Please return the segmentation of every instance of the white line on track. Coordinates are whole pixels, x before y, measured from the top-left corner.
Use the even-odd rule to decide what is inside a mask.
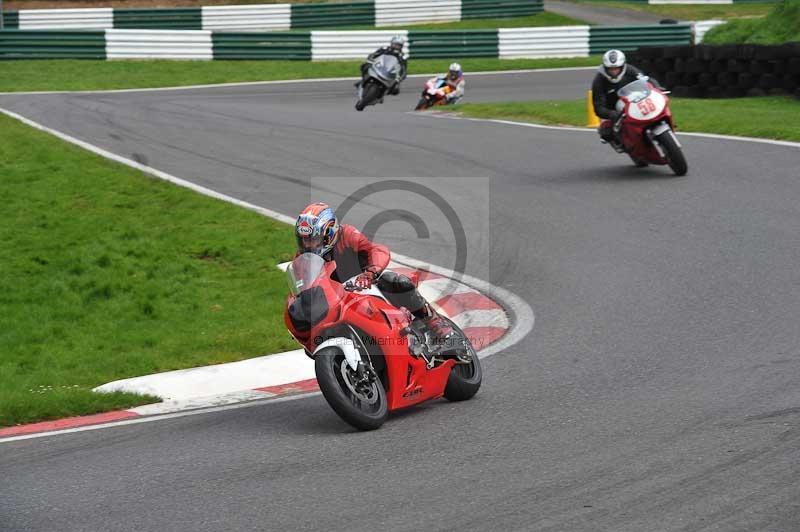
[[[402,255],[393,254],[394,261],[409,267],[425,269],[443,276],[456,277],[456,280],[472,287],[494,299],[501,301],[503,305],[512,315],[512,325],[508,332],[499,340],[480,352],[480,358],[486,358],[514,345],[525,337],[533,328],[535,320],[533,311],[529,305],[515,294],[477,278]],[[225,195],[215,191],[118,155],[67,134],[40,124],[11,111],[0,108],[0,112],[25,124],[69,142],[101,156],[180,186],[190,189],[204,195],[225,201],[287,224],[295,224],[295,218]],[[168,419],[258,405],[266,401],[283,401],[307,397],[320,392],[312,392],[284,398],[271,398],[239,404],[204,408],[182,412],[144,417],[86,426],[4,438],[0,439],[0,444],[20,440],[46,437],[50,436]]]
[[[89,90],[77,91],[39,91],[17,92],[0,92],[0,95],[36,95],[59,94],[96,94],[142,92],[171,91],[190,90],[195,89],[251,86],[281,84],[314,83],[336,81],[352,81],[360,79],[360,77],[335,77],[333,78],[314,78],[290,80],[278,80],[243,82],[165,87],[129,89]],[[598,67],[592,66],[588,67],[574,67],[539,69],[507,70],[472,72],[468,76],[510,75],[517,74],[541,73],[569,71],[594,70]],[[407,78],[425,78],[438,75],[442,73],[411,74]]]
[[[209,407],[167,414],[162,414],[92,425],[71,428],[52,431],[14,436],[0,439],[0,444],[23,440],[47,437],[51,436],[109,428],[155,421],[159,421],[222,411],[259,406],[266,402],[283,402],[306,398],[316,395],[321,395],[321,392],[316,391],[283,397],[275,397],[222,406]]]
[[[477,122],[491,123],[549,130],[586,132],[596,134],[596,129],[588,127],[557,126],[497,119],[489,119],[466,117],[445,112],[435,113],[425,113],[414,111],[407,111],[406,114],[413,114],[428,118],[439,119],[462,120]],[[768,144],[796,148],[800,148],[800,142],[787,141],[749,137],[696,132],[681,132],[677,132],[679,136],[690,136],[714,139]]]

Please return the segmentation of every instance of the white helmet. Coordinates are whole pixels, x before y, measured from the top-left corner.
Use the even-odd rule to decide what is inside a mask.
[[[462,68],[460,64],[456,62],[450,64],[448,72],[448,78],[453,79],[458,79],[463,73]]]
[[[602,65],[598,71],[612,83],[618,83],[626,73],[627,67],[625,54],[620,50],[613,49],[604,53],[602,60]],[[619,73],[615,76],[611,76],[607,70],[611,68],[620,68]]]
[[[390,47],[401,51],[406,43],[406,38],[401,35],[396,35],[391,38]]]

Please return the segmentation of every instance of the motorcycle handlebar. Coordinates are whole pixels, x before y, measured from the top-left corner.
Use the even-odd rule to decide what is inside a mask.
[[[358,291],[361,289],[351,281],[346,281],[343,286],[346,291]]]

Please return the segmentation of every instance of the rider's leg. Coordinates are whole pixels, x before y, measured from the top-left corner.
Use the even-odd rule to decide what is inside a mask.
[[[622,150],[622,143],[616,132],[614,130],[614,123],[608,119],[603,119],[598,129],[599,134],[603,140],[612,146],[615,150],[620,151]]]
[[[421,295],[414,284],[407,276],[387,270],[383,272],[375,283],[393,306],[406,308],[417,318],[422,319],[435,335],[441,338],[445,338],[454,332],[451,328]]]
[[[607,119],[603,119],[598,129],[598,132],[602,139],[610,143],[614,141],[615,137],[613,129],[613,122]]]
[[[362,79],[354,84],[357,87],[365,81],[369,67],[369,62],[365,62],[360,65],[361,77]]]
[[[400,307],[405,307],[411,312],[416,315],[422,310],[426,303],[425,299],[420,295],[413,282],[406,276],[389,270],[385,270],[376,281],[376,285],[386,297],[393,306]]]

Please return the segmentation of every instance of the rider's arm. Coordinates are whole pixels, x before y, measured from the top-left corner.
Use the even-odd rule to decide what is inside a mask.
[[[606,107],[606,96],[605,92],[606,90],[602,76],[598,74],[593,81],[592,90],[593,105],[595,113],[598,117],[606,119],[613,119],[616,115],[615,111]]]
[[[400,77],[399,76],[400,81],[406,80],[408,68],[407,64],[407,60],[403,53],[399,53],[398,58],[401,66]]]
[[[374,60],[376,58],[384,53],[384,49],[385,48],[381,47],[374,52],[368,55],[367,60],[370,61]]]
[[[343,237],[345,246],[355,250],[359,255],[366,252],[367,258],[367,263],[363,270],[369,270],[376,276],[380,274],[389,264],[391,255],[389,250],[386,246],[372,242],[362,233],[352,226],[343,226],[344,232]]]
[[[453,92],[448,95],[448,99],[452,100],[461,98],[464,96],[465,88],[465,80],[462,78],[456,86]]]

